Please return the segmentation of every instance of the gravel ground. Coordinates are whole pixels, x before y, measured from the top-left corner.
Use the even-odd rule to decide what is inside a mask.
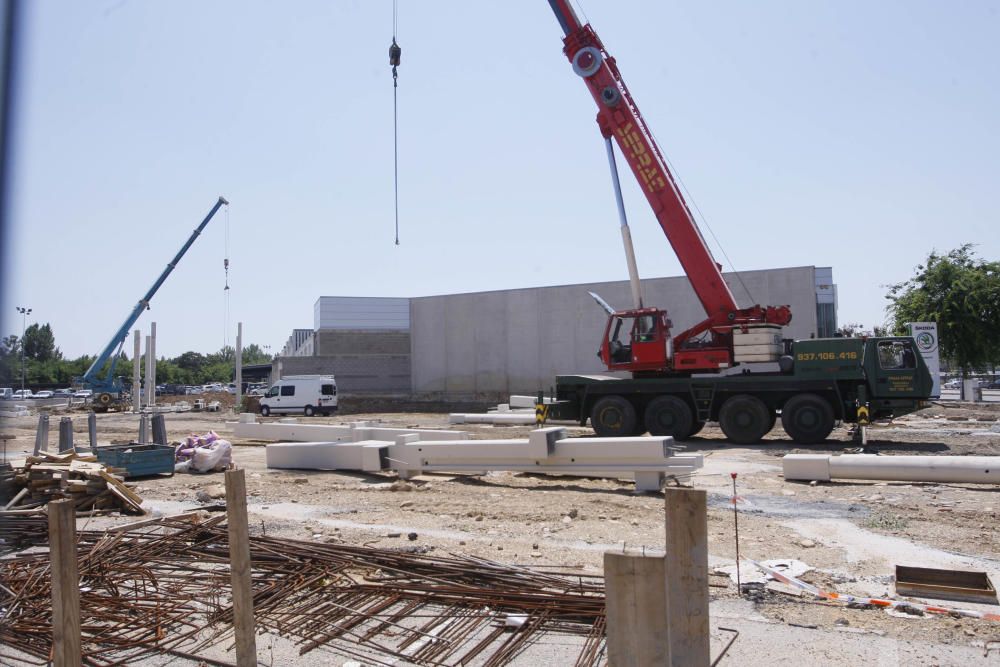
[[[263,443],[235,442],[234,461],[246,471],[251,532],[299,539],[390,547],[419,545],[441,553],[471,554],[510,564],[572,568],[582,572],[599,572],[605,550],[663,552],[663,494],[635,494],[629,481],[500,473],[477,476],[426,475],[399,485],[393,473],[376,474],[267,470]],[[891,595],[894,564],[986,570],[1000,586],[1000,535],[997,530],[1000,487],[882,482],[838,482],[814,485],[783,481],[780,458],[789,452],[836,452],[852,446],[847,428],[837,429],[826,445],[799,448],[777,427],[759,447],[726,446],[720,431],[711,424],[685,446],[705,454],[705,466],[690,482],[709,493],[709,548],[712,567],[732,564],[735,551],[730,472],[738,473],[740,555],[757,560],[796,558],[814,568],[801,578],[822,587],[856,595]],[[822,664],[849,664],[862,659],[879,664],[1000,664],[1000,624],[950,617],[897,617],[876,609],[857,609],[813,603],[779,593],[759,590],[751,600],[741,599],[727,577],[712,576],[712,625],[738,628],[741,634],[721,664],[752,665],[807,658]],[[946,402],[871,430],[870,445],[882,455],[1000,455],[1000,432],[990,431],[1000,417],[1000,404],[975,405]],[[197,491],[218,492],[223,475],[179,475],[138,480],[139,491],[151,511],[169,514],[201,506]],[[404,413],[315,418],[309,423],[340,423],[372,419],[391,426],[462,429],[475,438],[525,437],[529,427],[448,426],[447,415]],[[171,440],[213,429],[227,438],[226,414],[178,412],[165,418]],[[99,416],[100,442],[126,441],[136,434],[137,416],[108,414]],[[35,417],[9,419],[0,430],[16,437],[8,443],[8,457],[33,447]],[[560,640],[542,643],[522,664],[558,664],[574,652]],[[285,664],[292,648],[269,637],[260,652],[261,664]],[[346,659],[321,651],[315,664],[342,664]],[[729,634],[713,630],[713,651],[720,651]],[[90,528],[126,521],[118,518],[94,518]],[[86,421],[77,412],[77,438],[85,441]],[[570,435],[590,433],[571,426]],[[989,607],[952,603],[965,608]]]

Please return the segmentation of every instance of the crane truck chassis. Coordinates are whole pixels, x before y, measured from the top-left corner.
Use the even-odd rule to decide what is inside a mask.
[[[787,354],[768,372],[749,372],[749,367],[734,366],[728,373],[673,376],[623,378],[606,375],[569,375],[556,377],[556,401],[548,407],[548,418],[574,420],[585,426],[588,419],[598,436],[669,435],[681,441],[697,433],[707,421],[717,421],[729,441],[738,444],[755,444],[775,426],[779,413],[784,430],[799,444],[816,444],[826,439],[838,421],[864,425],[873,420],[901,416],[924,407],[932,389],[932,377],[912,337],[810,339],[787,343]]]

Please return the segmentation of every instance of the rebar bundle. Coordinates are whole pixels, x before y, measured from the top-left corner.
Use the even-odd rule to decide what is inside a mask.
[[[295,641],[303,654],[320,648],[356,658],[367,664],[505,665],[547,633],[577,635],[577,665],[598,665],[604,660],[604,596],[602,578],[507,565],[467,556],[440,557],[406,551],[316,543],[269,537],[250,537],[255,624],[259,633],[265,631]],[[199,654],[210,647],[230,644],[233,636],[227,535],[222,516],[192,524],[190,517],[143,522],[133,530],[80,532],[78,549],[83,664],[104,666],[125,664],[148,655],[169,654],[215,665],[226,664]],[[39,553],[0,561],[0,658],[28,663],[31,657],[47,660],[51,652],[52,616],[48,553]]]

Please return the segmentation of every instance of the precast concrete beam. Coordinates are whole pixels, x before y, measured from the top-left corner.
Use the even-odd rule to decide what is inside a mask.
[[[362,441],[360,442],[303,442],[270,444],[266,446],[266,464],[268,468],[283,469],[334,470],[348,470],[374,472],[383,470],[382,455],[388,449],[390,442]]]
[[[449,423],[454,424],[460,424],[464,423],[475,424],[495,424],[528,425],[536,423],[536,416],[532,413],[523,413],[509,412],[505,413],[497,412],[495,413],[453,413],[449,414]]]
[[[349,425],[311,424],[291,423],[246,423],[240,422],[226,422],[233,430],[234,438],[258,440],[271,440],[281,442],[323,442],[376,440],[393,442],[398,435],[414,433],[421,439],[434,440],[467,439],[468,433],[461,431],[438,430],[432,429],[405,429],[369,426],[369,422],[360,422]]]
[[[835,456],[790,454],[783,457],[783,471],[786,479],[808,481],[828,481],[832,479],[845,479],[961,483],[1000,484],[1000,456],[907,456],[843,455]]]

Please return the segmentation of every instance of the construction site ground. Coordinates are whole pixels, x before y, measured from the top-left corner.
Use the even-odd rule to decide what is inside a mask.
[[[402,483],[394,475],[267,469],[264,443],[234,441],[234,463],[246,470],[251,533],[319,541],[473,555],[508,564],[600,573],[607,550],[663,554],[663,494],[635,494],[630,481],[495,472],[483,476],[427,475]],[[860,481],[817,483],[786,482],[781,475],[781,457],[788,453],[836,453],[855,446],[846,426],[836,429],[830,441],[820,446],[797,447],[778,426],[759,446],[728,446],[712,423],[684,445],[705,455],[705,467],[684,483],[708,491],[709,570],[733,564],[735,555],[732,473],[737,473],[740,557],[753,560],[796,559],[813,568],[800,578],[824,589],[861,596],[892,597],[895,564],[987,571],[996,587],[1000,582],[1000,486]],[[859,660],[878,665],[1000,665],[1000,624],[975,619],[901,613],[820,602],[758,587],[742,598],[728,576],[713,572],[710,581],[713,656],[733,635],[717,627],[733,628],[741,632],[720,665],[770,665],[780,663],[852,664]],[[955,402],[939,403],[916,414],[871,429],[869,445],[883,455],[1000,455],[1000,405]],[[150,513],[168,515],[224,503],[222,473],[178,475],[138,479],[138,491]],[[448,424],[447,414],[397,413],[344,415],[310,419],[310,424],[373,420],[391,426],[465,430],[473,439],[525,437],[530,427]],[[183,412],[165,416],[170,440],[211,430],[230,438],[233,414]],[[7,458],[23,456],[34,446],[35,416],[8,419],[0,430],[16,437],[7,443]],[[99,442],[126,442],[136,437],[138,417],[130,414],[99,415]],[[134,520],[125,516],[80,519],[77,526],[93,528]],[[958,608],[998,611],[996,606],[929,600]],[[548,664],[561,664],[558,644],[547,648]],[[85,420],[76,418],[78,441],[86,441]],[[318,664],[348,663],[326,654]],[[570,435],[590,434],[590,430],[567,426]],[[273,664],[284,664],[271,647]]]

